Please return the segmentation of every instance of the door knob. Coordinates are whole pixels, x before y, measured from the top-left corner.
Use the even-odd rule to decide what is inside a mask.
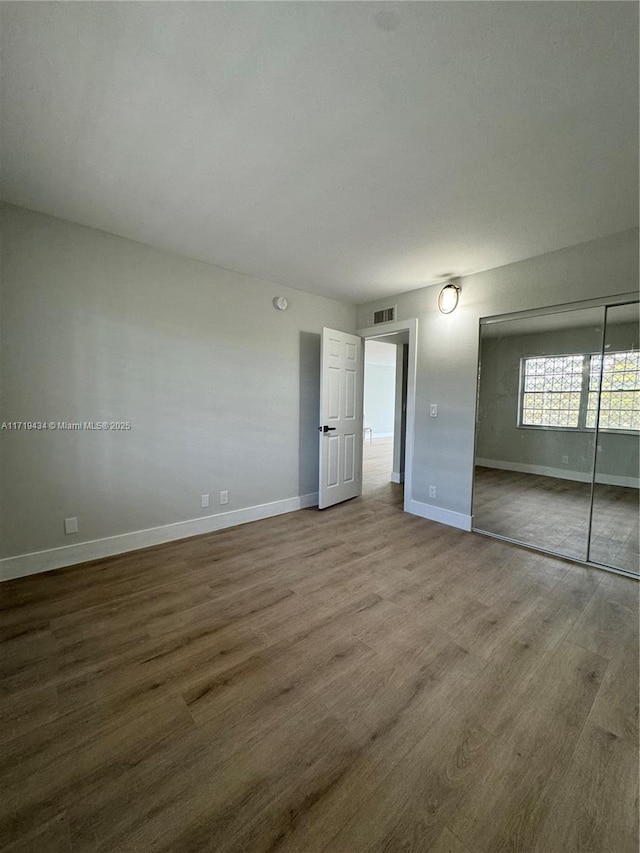
[[[325,426],[319,426],[317,429],[325,434],[329,432],[330,431],[334,431],[338,428],[330,427],[327,425],[323,425]]]

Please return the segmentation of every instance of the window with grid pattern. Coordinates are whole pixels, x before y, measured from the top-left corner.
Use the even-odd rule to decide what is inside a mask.
[[[521,424],[533,426],[552,426],[568,428],[578,428],[579,422],[584,363],[582,355],[529,358],[523,359]]]
[[[599,426],[603,429],[640,430],[640,352],[617,352],[605,354],[604,359],[599,355],[590,356],[589,390],[586,423],[587,428],[594,428],[596,415],[601,367],[602,373],[600,392],[600,403]]]
[[[567,429],[594,429],[599,395],[600,399],[599,428],[606,430],[640,431],[640,352],[616,352],[603,355],[575,355],[522,358],[521,366],[520,426],[551,427]]]

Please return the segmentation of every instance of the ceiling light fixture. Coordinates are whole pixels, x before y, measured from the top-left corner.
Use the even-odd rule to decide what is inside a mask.
[[[454,311],[458,304],[461,288],[461,287],[450,281],[441,290],[438,297],[438,308],[442,314],[449,314]]]

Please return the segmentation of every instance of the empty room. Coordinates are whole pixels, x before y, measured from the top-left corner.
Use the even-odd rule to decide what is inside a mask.
[[[639,5],[635,2],[269,2],[98,2],[0,3],[0,852],[17,853],[638,853],[638,619],[640,452],[640,366],[638,197]]]

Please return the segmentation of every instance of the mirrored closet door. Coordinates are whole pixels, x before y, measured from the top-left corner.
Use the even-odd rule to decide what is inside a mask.
[[[638,574],[639,556],[639,496],[638,479],[640,475],[639,443],[640,429],[640,363],[638,303],[607,307],[602,359],[594,359],[590,376],[589,425],[593,426],[597,414],[597,442],[595,458],[589,561]]]
[[[489,318],[481,322],[473,516],[474,529],[577,560],[638,574],[638,511],[640,411],[640,370],[638,346],[638,303],[584,308],[508,318]]]

